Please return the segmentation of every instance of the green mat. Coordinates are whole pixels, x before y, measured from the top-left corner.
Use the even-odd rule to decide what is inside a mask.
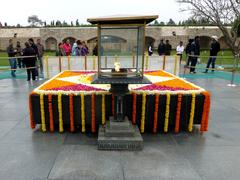
[[[232,77],[232,72],[221,71],[217,71],[213,72],[209,71],[208,73],[204,73],[202,72],[206,70],[205,69],[206,65],[204,64],[200,64],[199,66],[198,64],[196,71],[198,73],[194,74],[190,74],[188,73],[189,71],[185,74],[180,74],[179,76],[183,78],[196,79],[215,79],[213,78],[223,79],[229,81],[230,84]],[[240,73],[237,73],[236,71],[234,79],[234,84],[240,84]],[[224,65],[224,67],[229,67],[226,65]]]
[[[17,69],[19,70],[16,70],[16,78],[14,79],[26,79],[27,77],[26,70],[21,69]],[[13,78],[11,75],[11,71],[7,70],[0,70],[0,80],[3,79],[8,79]],[[1,68],[3,68],[2,66]]]
[[[204,70],[205,65],[201,64],[202,65],[198,65],[199,69],[197,69],[197,73],[195,74],[188,74],[190,73],[182,74],[178,75],[183,78],[196,79],[215,79],[213,78],[223,79],[229,81],[230,84],[232,78],[232,74],[231,72],[221,71],[215,71],[213,74],[210,70],[208,73],[202,73]],[[0,80],[3,79],[10,79],[12,78],[11,73],[11,71],[7,70],[0,70]],[[27,70],[19,69],[16,72],[16,79],[25,79],[27,78],[26,71]],[[239,84],[240,86],[240,73],[236,73],[235,76],[234,80],[234,84]],[[1,69],[8,68],[10,67],[3,67],[2,65]]]

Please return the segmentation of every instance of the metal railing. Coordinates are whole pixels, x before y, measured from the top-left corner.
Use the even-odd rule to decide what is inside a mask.
[[[60,57],[52,56],[45,56],[44,59],[44,74],[46,78],[49,78],[64,70],[77,70],[92,71],[96,71],[98,68],[98,57],[94,56],[58,56]],[[144,70],[148,71],[155,70],[161,70],[159,69],[165,70],[172,73],[176,75],[178,75],[178,74],[180,70],[179,59],[180,59],[178,55],[170,56],[148,56],[147,54],[145,55]],[[104,56],[101,60],[102,67],[113,67],[114,63],[114,62],[119,61],[121,62],[122,66],[128,68],[135,67],[136,63],[136,56]]]
[[[194,66],[188,65],[184,65],[183,74],[183,78],[185,78],[186,73],[187,69],[194,68],[197,70],[202,70],[218,71],[231,73],[230,83],[226,85],[234,87],[236,86],[235,81],[236,75],[238,71],[239,57],[239,55],[234,56],[199,56],[189,55],[189,57],[206,58],[211,58],[209,57],[216,58],[220,61],[220,65],[216,64],[216,68],[207,68],[206,66],[204,67],[198,67],[198,65]],[[224,64],[223,61],[226,60],[227,60],[231,62],[230,64]]]
[[[65,70],[75,70],[92,71],[96,71],[98,68],[98,57],[94,56],[44,56],[43,61],[43,71],[44,77],[48,79]],[[175,75],[179,75],[181,71],[180,57],[176,55],[170,56],[148,56],[148,54],[145,54],[144,70],[148,71],[155,70],[164,70],[174,74]],[[217,58],[220,63],[213,69],[208,67],[208,70],[212,70],[224,72],[230,72],[231,74],[230,82],[227,86],[236,86],[235,81],[236,76],[238,68],[239,60],[239,55],[234,57],[228,56],[218,56]],[[124,64],[130,67],[134,67],[136,63],[136,56],[106,56],[102,58],[101,63],[105,66],[103,67],[108,67],[113,65],[115,61],[122,60]],[[0,61],[3,59],[9,59],[13,58],[17,59],[20,58],[22,59],[36,56],[19,56],[17,57],[0,57]],[[186,71],[192,66],[188,66],[184,65],[182,76],[184,79],[186,76]],[[0,71],[4,71],[19,70],[17,69],[13,69],[0,66]],[[26,70],[24,69],[40,68],[37,62],[35,67],[20,68]],[[195,68],[198,70],[206,70],[206,67],[199,67],[198,64]],[[227,60],[231,62],[230,64],[226,65],[222,61]],[[208,58],[211,56],[195,56],[201,58]]]

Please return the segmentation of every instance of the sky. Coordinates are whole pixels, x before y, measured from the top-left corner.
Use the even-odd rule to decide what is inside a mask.
[[[19,24],[24,25],[28,25],[27,18],[31,15],[37,15],[42,21],[46,21],[48,24],[52,20],[57,20],[64,21],[64,20],[70,24],[71,20],[75,23],[76,19],[79,19],[79,23],[86,24],[88,19],[86,18],[103,16],[120,14],[137,15],[159,15],[158,21],[168,22],[171,17],[175,22],[177,22],[188,19],[187,18],[191,15],[187,12],[180,12],[180,10],[183,6],[176,2],[176,0],[10,0],[1,0],[0,7],[0,21],[2,24],[6,22],[10,25],[15,25]]]

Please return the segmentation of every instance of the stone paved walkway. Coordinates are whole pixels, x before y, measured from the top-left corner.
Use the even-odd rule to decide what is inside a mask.
[[[212,92],[212,105],[211,118],[209,132],[201,135],[197,132],[191,134],[185,133],[177,134],[160,134],[156,135],[144,134],[144,150],[140,152],[122,152],[96,151],[96,143],[97,137],[93,135],[89,135],[65,133],[61,134],[57,133],[43,133],[38,130],[32,131],[29,127],[28,100],[28,92],[43,82],[35,82],[32,84],[28,84],[25,79],[5,79],[0,81],[0,180],[32,180],[61,179],[69,180],[73,179],[90,180],[146,180],[171,180],[175,179],[180,180],[234,180],[239,179],[240,175],[239,167],[240,159],[240,87],[232,88],[225,86],[230,82],[219,79],[192,79],[193,82]]]

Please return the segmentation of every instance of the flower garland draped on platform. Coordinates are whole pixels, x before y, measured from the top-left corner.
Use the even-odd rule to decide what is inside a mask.
[[[35,122],[36,116],[32,110],[36,107],[32,100],[33,96],[38,96],[40,100],[35,100],[34,102],[39,102],[39,106],[41,129],[44,133],[48,130],[53,133],[56,129],[55,125],[58,124],[58,132],[64,132],[64,123],[68,121],[70,128],[70,132],[76,132],[76,124],[81,124],[81,131],[82,133],[86,132],[86,118],[90,118],[90,128],[92,133],[95,133],[99,124],[105,125],[109,115],[109,109],[112,115],[114,115],[114,96],[105,89],[105,86],[91,86],[87,87],[82,85],[76,86],[73,84],[79,81],[86,83],[91,82],[92,79],[91,72],[81,73],[80,79],[76,77],[79,76],[79,72],[69,72],[67,71],[65,76],[64,73],[57,76],[56,84],[52,80],[48,81],[30,94],[29,99],[30,123],[31,128],[34,129],[36,124]],[[144,133],[146,129],[146,117],[148,122],[149,112],[153,112],[151,132],[155,133],[162,131],[168,133],[170,124],[174,121],[174,132],[179,133],[182,126],[180,127],[183,117],[182,111],[186,103],[186,97],[192,97],[187,117],[190,119],[183,120],[188,122],[187,129],[191,133],[193,130],[196,113],[196,104],[199,96],[203,96],[202,112],[200,125],[200,131],[204,132],[208,130],[208,126],[210,107],[210,94],[206,91],[184,80],[181,83],[179,79],[168,73],[161,71],[154,71],[152,72],[147,72],[153,76],[153,81],[158,81],[158,76],[162,76],[163,82],[158,82],[156,83],[148,89],[147,86],[131,86],[130,96],[131,104],[127,106],[131,109],[130,118],[133,124],[138,124],[141,133]],[[63,100],[68,96],[69,108],[68,106],[69,117],[66,116],[63,104],[66,100]],[[73,89],[69,91],[59,90],[53,90],[53,85],[61,89],[60,80],[65,89]],[[158,90],[157,86],[166,88],[167,82],[171,85],[171,90]],[[80,103],[80,107],[78,109],[80,113],[80,120],[77,114],[75,118],[76,106],[75,105]],[[97,112],[101,113],[101,120],[97,122],[96,117]],[[149,98],[153,96],[154,102],[153,107],[150,103]],[[89,107],[84,107],[90,104],[90,114],[86,114]],[[153,110],[151,111],[145,108],[152,106]],[[74,87],[81,91],[73,91]],[[76,98],[80,98],[80,102],[77,103]],[[108,106],[106,100],[111,100]],[[182,87],[175,90],[172,88],[176,87]],[[58,106],[54,111],[54,104]],[[173,109],[173,105],[175,109],[173,115],[172,113]],[[173,81],[175,77],[176,82],[174,85]],[[100,104],[97,105],[100,96]],[[90,98],[90,103],[88,101],[88,95]],[[47,90],[42,90],[44,86]],[[165,111],[163,113],[163,107]]]

